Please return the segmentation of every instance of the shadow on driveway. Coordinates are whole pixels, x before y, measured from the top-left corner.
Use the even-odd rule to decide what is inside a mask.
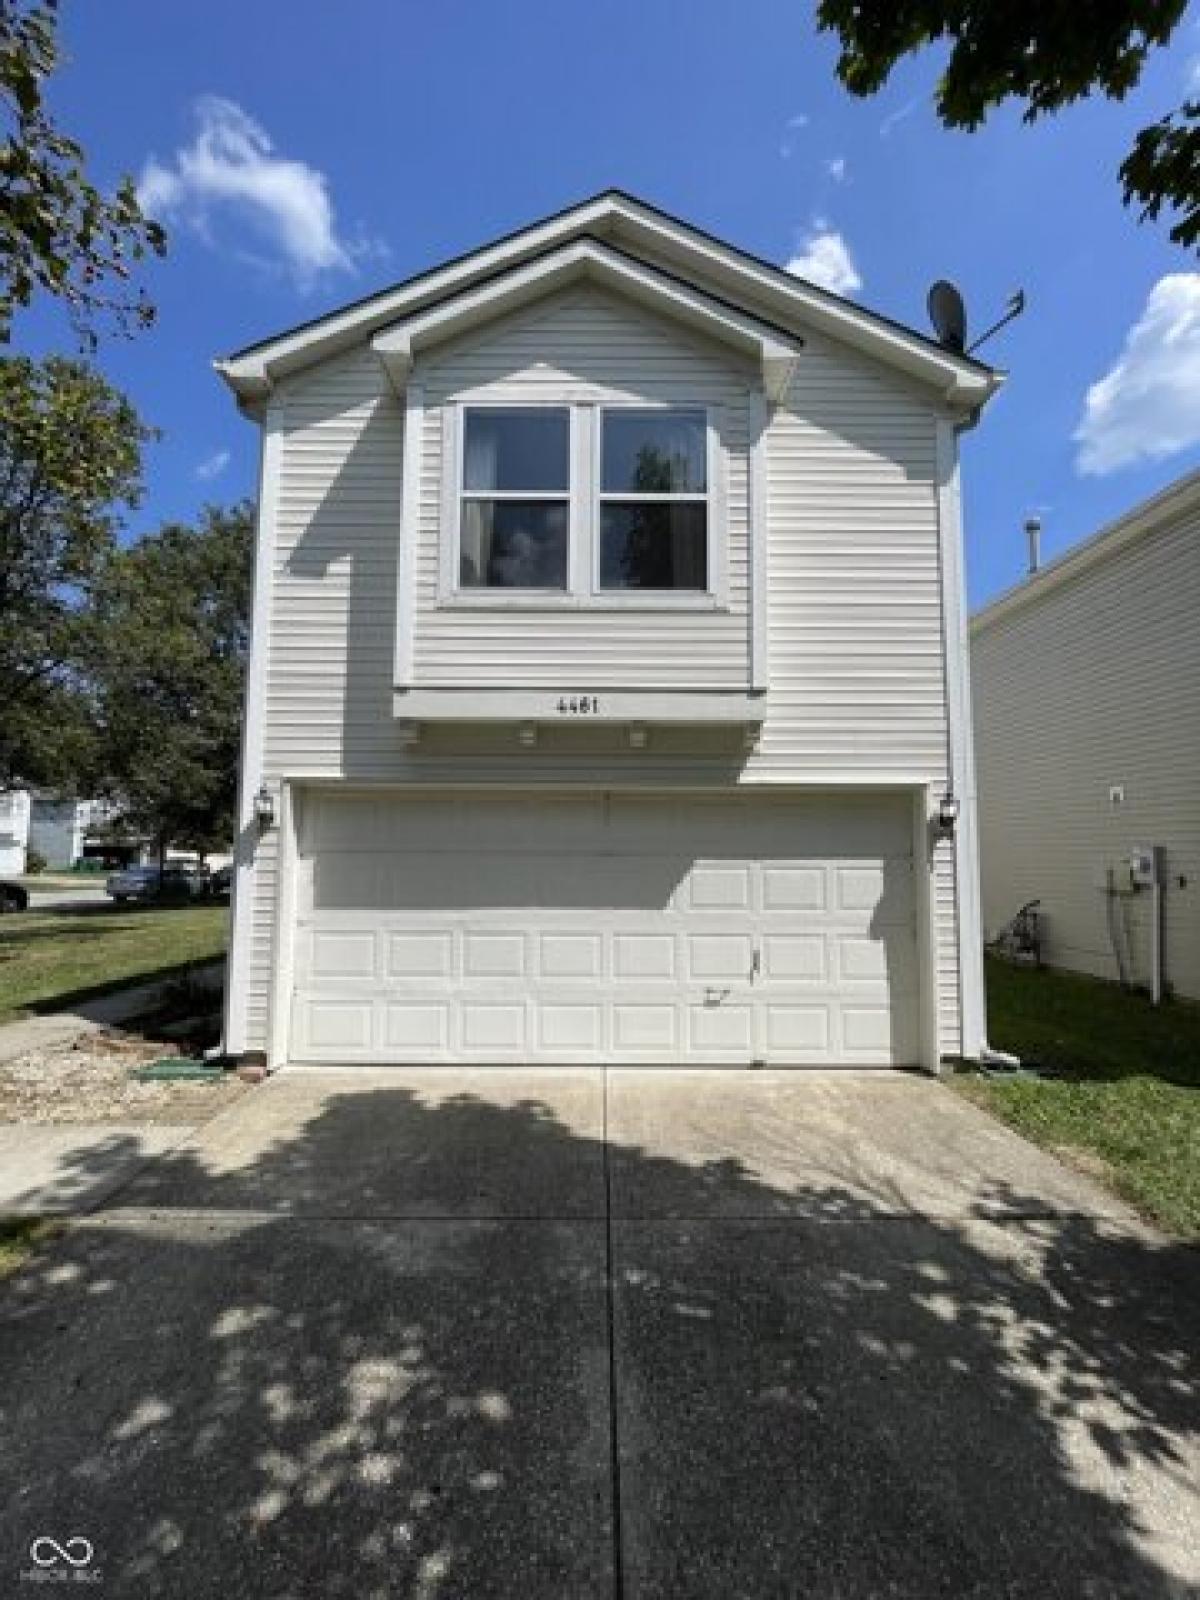
[[[5,1287],[0,1305],[0,1580],[14,1593],[36,1536],[88,1538],[107,1592],[137,1596],[699,1597],[768,1596],[1131,1600],[1196,1592],[1197,1255],[1114,1220],[1046,1207],[1044,1196],[996,1180],[957,1218],[898,1207],[894,1187],[810,1176],[776,1188],[740,1156],[666,1157],[627,1137],[605,1150],[606,1100],[594,1085],[519,1097],[501,1084],[443,1095],[400,1086],[328,1091],[254,1147],[237,1145],[245,1103],[211,1124],[200,1142],[163,1156],[100,1217],[76,1226]]]

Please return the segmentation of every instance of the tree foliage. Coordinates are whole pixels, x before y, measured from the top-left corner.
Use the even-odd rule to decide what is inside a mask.
[[[246,503],[229,510],[208,507],[197,528],[170,524],[113,557],[95,598],[100,645],[96,668],[97,718],[108,789],[122,802],[126,822],[149,832],[162,848],[167,842],[205,851],[227,844],[233,837],[245,667],[248,647],[253,529],[252,507]]]
[[[163,254],[166,239],[162,227],[142,214],[131,178],[124,178],[112,194],[101,193],[88,178],[82,147],[55,125],[42,97],[45,81],[61,62],[57,38],[58,0],[0,0],[0,285],[0,342],[8,342],[13,314],[40,290],[62,299],[83,338],[94,343],[96,319],[109,314],[124,332],[150,323],[154,313],[143,292],[130,287],[131,267],[149,253]]]
[[[842,48],[836,69],[844,85],[856,96],[869,96],[882,88],[899,59],[935,43],[949,43],[949,56],[935,95],[936,112],[946,127],[974,129],[1001,103],[1011,98],[1025,102],[1024,119],[1030,122],[1095,92],[1120,100],[1138,83],[1149,52],[1167,44],[1185,12],[1187,0],[1118,0],[1089,7],[1063,0],[890,0],[888,4],[864,4],[862,0],[819,0],[819,27],[837,34]],[[1163,121],[1142,132],[1121,170],[1125,203],[1140,203],[1143,217],[1156,217],[1164,207],[1179,214],[1170,236],[1179,244],[1194,245],[1200,236],[1200,104],[1189,102]]]
[[[1200,100],[1193,100],[1138,134],[1132,151],[1120,168],[1126,204],[1139,204],[1142,219],[1156,220],[1164,206],[1180,213],[1171,231],[1171,239],[1184,246],[1200,245]]]
[[[82,362],[53,357],[40,364],[25,358],[0,358],[0,778],[71,786],[87,767],[89,745],[86,676],[93,649],[90,602],[97,580],[113,551],[123,509],[136,507],[141,497],[141,449],[150,434],[127,399]]]

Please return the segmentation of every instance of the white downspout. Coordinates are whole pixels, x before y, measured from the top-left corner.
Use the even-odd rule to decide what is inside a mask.
[[[995,1049],[987,1041],[979,853],[978,808],[975,768],[957,434],[967,425],[942,418],[937,425],[937,488],[942,587],[942,606],[950,788],[959,805],[954,835],[959,957],[961,1048],[964,1058],[994,1065],[1018,1066],[1018,1059]]]

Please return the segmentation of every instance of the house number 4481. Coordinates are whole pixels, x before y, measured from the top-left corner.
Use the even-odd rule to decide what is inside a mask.
[[[586,715],[599,713],[599,700],[597,696],[591,695],[576,696],[561,696],[557,702],[557,712],[564,715]]]

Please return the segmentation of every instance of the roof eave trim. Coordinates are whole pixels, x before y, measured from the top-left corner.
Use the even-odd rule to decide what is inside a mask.
[[[819,329],[942,390],[950,404],[968,409],[985,403],[1001,380],[984,364],[941,350],[922,337],[798,279],[786,281],[783,272],[624,194],[609,192],[580,205],[345,310],[216,363],[216,368],[240,397],[247,381],[311,364],[328,352],[404,316],[407,306],[417,310],[488,273],[503,271],[505,263],[553,248],[555,241],[593,226],[609,234],[624,224],[631,233],[639,232],[668,252],[687,258],[706,257],[729,272],[786,297],[797,314]]]
[[[1200,470],[1185,476],[1063,552],[1033,575],[1027,575],[989,602],[970,618],[970,633],[981,632],[1033,602],[1053,593],[1058,587],[1103,561],[1113,558],[1129,545],[1161,528],[1177,517],[1200,509]]]

